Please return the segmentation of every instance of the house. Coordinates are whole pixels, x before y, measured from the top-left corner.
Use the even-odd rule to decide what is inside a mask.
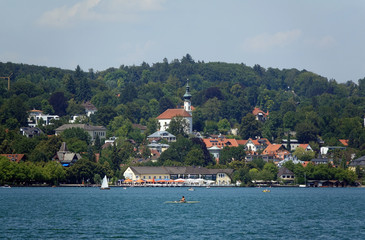
[[[29,115],[28,116],[28,126],[32,127],[36,127],[38,124],[42,123],[42,125],[50,125],[53,123],[50,121],[55,120],[59,120],[59,116],[57,115],[55,115],[43,114],[43,111],[39,110],[32,110],[28,111]]]
[[[288,169],[284,167],[281,167],[278,172],[277,176],[278,180],[283,180],[287,182],[294,182],[294,177],[295,179],[294,173]]]
[[[284,160],[285,156],[289,155],[291,153],[287,150],[286,150],[282,144],[270,144],[264,149],[262,153],[262,157],[264,161],[274,161],[278,162],[279,161]]]
[[[256,139],[249,138],[248,140],[236,140],[239,146],[240,145],[245,145],[245,147],[247,151],[251,151],[256,152],[264,150],[267,146],[271,144],[268,140],[269,139],[264,138],[260,138]]]
[[[280,168],[287,162],[290,161],[294,163],[295,164],[302,164],[303,166],[304,162],[305,161],[298,160],[297,157],[290,154],[286,156],[285,156],[284,160],[280,161],[277,166]]]
[[[168,142],[176,142],[176,136],[166,131],[158,131],[148,136],[147,137],[147,138],[150,142],[155,141],[160,141],[162,139],[166,140]]]
[[[313,151],[313,150],[309,144],[299,144],[299,146],[297,146],[305,150],[306,151]]]
[[[317,158],[311,159],[311,161],[314,165],[325,164],[332,163],[333,161],[332,159],[324,158],[321,157]]]
[[[131,167],[133,166],[127,168],[123,175],[126,179],[130,179],[134,181],[141,179],[146,181],[153,179],[180,179],[178,178],[187,179],[199,179],[215,181],[216,184],[223,185],[227,185],[231,183],[231,176],[233,172],[233,169],[209,169],[202,167],[194,167],[190,166],[182,167],[169,167],[165,166],[161,167]]]
[[[288,139],[284,139],[283,138],[282,143],[286,149],[289,149],[290,146],[290,150],[293,151],[298,147],[300,146],[300,142],[299,144],[298,140],[294,139],[289,139],[289,142]]]
[[[55,135],[57,135],[61,134],[64,130],[74,128],[80,128],[87,132],[90,136],[91,137],[91,141],[94,142],[96,138],[96,136],[99,136],[100,139],[105,139],[106,137],[106,128],[103,126],[94,126],[87,124],[65,124],[59,127],[60,128],[55,129]]]
[[[213,136],[213,135],[209,138],[202,139],[205,144],[208,151],[213,155],[217,162],[219,161],[220,153],[224,147],[228,146],[229,147],[238,147],[239,145],[236,139],[229,139],[227,138],[223,135]]]
[[[186,131],[188,134],[192,133],[192,122],[193,124],[192,117],[192,109],[193,109],[191,105],[191,96],[188,83],[187,82],[186,91],[183,97],[184,97],[184,108],[170,109],[168,109],[157,117],[157,119],[159,122],[160,127],[159,131],[166,131],[169,127],[169,125],[172,119],[176,117],[181,117],[187,122],[188,128]]]
[[[0,154],[0,156],[2,156],[8,158],[10,161],[17,162],[17,163],[21,161],[22,159],[23,161],[24,155],[25,154]]]
[[[362,169],[365,169],[365,156],[362,156],[362,157],[355,159],[348,165],[349,169],[355,171],[356,167],[358,167]]]
[[[88,117],[92,116],[91,115],[91,114],[95,114],[97,111],[97,109],[91,102],[87,101],[87,102],[82,103],[84,104],[80,104],[85,108],[85,112]]]
[[[324,146],[326,147],[321,147],[320,150],[321,155],[325,155],[328,154],[329,151],[338,150],[345,150],[346,148],[347,147],[333,146]]]
[[[21,129],[20,127],[20,132],[22,135],[27,137],[30,138],[41,135],[42,133],[43,135],[43,131],[37,127],[22,127]]]
[[[141,133],[144,133],[147,129],[147,127],[143,125],[139,124],[132,124],[132,126],[135,130],[136,129],[140,130]]]
[[[269,111],[266,112],[266,113],[259,108],[255,107],[253,111],[252,112],[253,115],[255,116],[256,120],[261,121],[266,121],[268,119],[269,115]]]
[[[155,141],[151,141],[153,142],[147,145],[147,146],[151,151],[154,150],[158,152],[160,154],[169,148],[169,145],[167,144],[158,143]]]
[[[67,147],[65,142],[63,142],[61,146],[59,151],[57,153],[53,158],[53,160],[58,161],[65,167],[68,167],[72,165],[80,159],[81,159],[81,155],[77,153],[75,153],[68,151]]]

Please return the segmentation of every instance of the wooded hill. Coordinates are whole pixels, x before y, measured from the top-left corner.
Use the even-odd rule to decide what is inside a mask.
[[[98,108],[98,112],[86,121],[92,124],[105,126],[108,130],[107,136],[117,136],[123,139],[133,139],[138,143],[142,143],[147,135],[156,131],[156,117],[167,109],[182,105],[185,88],[188,78],[192,97],[192,104],[195,109],[193,113],[193,129],[204,134],[227,134],[231,128],[237,128],[240,132],[238,138],[246,139],[260,136],[279,143],[290,132],[297,132],[290,138],[295,138],[304,143],[312,143],[314,148],[318,150],[318,139],[322,139],[326,145],[340,145],[339,139],[349,139],[349,146],[357,150],[358,155],[365,154],[365,131],[363,126],[365,109],[365,77],[355,82],[338,83],[332,79],[328,79],[306,70],[265,68],[258,65],[251,67],[241,64],[217,62],[195,62],[189,53],[181,59],[167,60],[150,65],[144,62],[139,66],[122,66],[95,72],[91,69],[85,71],[76,65],[74,71],[48,67],[9,63],[0,63],[0,77],[12,76],[9,92],[6,79],[0,79],[0,141],[0,153],[26,153],[29,159],[38,159],[49,160],[52,154],[49,149],[44,149],[31,140],[23,140],[15,136],[19,128],[27,125],[27,111],[34,109],[42,110],[46,113],[59,115],[62,119],[51,126],[41,128],[49,135],[54,134],[54,129],[67,122],[72,115],[85,113],[81,103],[89,100]],[[87,152],[89,148],[86,141],[76,142],[69,137],[70,150],[78,152]],[[251,113],[255,106],[269,113],[269,119],[264,122],[255,121]],[[132,129],[132,122],[148,126],[146,134],[142,135]],[[58,139],[56,147],[62,140]],[[8,134],[13,130],[12,137]],[[23,145],[21,141],[28,141]]]

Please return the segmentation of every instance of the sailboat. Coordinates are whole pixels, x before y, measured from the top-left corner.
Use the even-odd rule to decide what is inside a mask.
[[[110,187],[108,185],[108,181],[106,175],[105,175],[102,181],[102,186],[101,184],[100,190],[110,190]]]

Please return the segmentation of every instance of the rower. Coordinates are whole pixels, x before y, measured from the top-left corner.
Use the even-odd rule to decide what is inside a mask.
[[[181,203],[185,203],[186,201],[184,196],[183,195],[180,201]]]

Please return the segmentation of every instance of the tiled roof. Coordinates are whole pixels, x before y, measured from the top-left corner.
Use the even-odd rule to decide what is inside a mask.
[[[167,110],[157,117],[157,119],[171,119],[177,116],[186,117],[192,117],[188,112],[183,109],[167,109]]]
[[[267,146],[263,152],[263,154],[270,154],[277,153],[278,150],[283,148],[283,145],[281,144],[271,144]]]
[[[339,139],[339,141],[340,141],[342,145],[347,146],[348,146],[348,144],[349,140],[345,139]]]
[[[220,148],[222,148],[226,146],[235,147],[236,147],[240,144],[238,144],[236,139],[230,139],[224,138],[214,139],[208,138],[210,139],[203,139],[204,142],[207,148],[212,148],[210,147],[216,146]]]
[[[10,160],[12,161],[19,162],[24,156],[24,154],[0,154],[2,156],[6,157]]]
[[[59,131],[63,131],[67,129],[74,128],[80,128],[85,130],[86,131],[106,131],[106,128],[103,126],[94,126],[86,124],[65,124],[61,126],[58,128],[54,130]]]
[[[303,148],[305,151],[309,145],[310,144],[299,144],[299,146],[297,147]]]
[[[269,112],[266,112],[266,113],[259,108],[255,107],[253,111],[252,110],[252,114],[256,116],[257,115],[260,113],[262,113],[265,117],[269,115]]]
[[[89,110],[94,111],[98,109],[90,102],[88,101],[86,102],[82,104],[81,105],[87,110]]]

